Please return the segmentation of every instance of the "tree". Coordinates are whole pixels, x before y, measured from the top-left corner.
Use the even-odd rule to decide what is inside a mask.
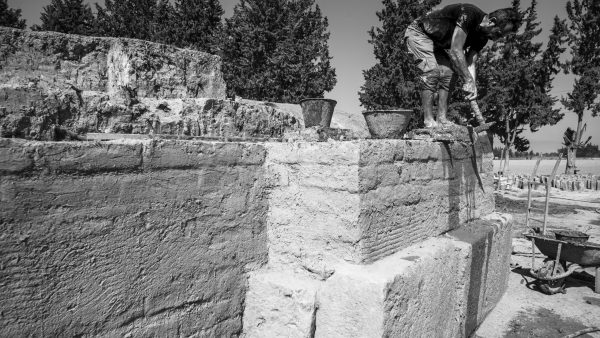
[[[311,97],[322,97],[326,91],[332,90],[336,82],[335,71],[332,67],[328,44],[329,35],[327,18],[322,16],[321,10],[314,0],[241,0],[234,8],[233,16],[225,21],[225,36],[223,46],[223,71],[229,94],[251,99],[284,102],[296,102],[301,99]]]
[[[35,30],[53,31],[72,34],[89,35],[93,34],[95,18],[89,5],[84,3],[83,0],[52,0],[50,4],[44,7],[40,17],[42,24],[31,28]]]
[[[224,12],[223,8],[218,0],[176,0],[175,7],[177,22],[177,29],[172,36],[175,37],[172,43],[180,47],[196,49],[214,54],[219,54],[220,48],[222,29],[223,29],[221,19]]]
[[[24,29],[26,28],[26,20],[21,19],[21,9],[13,9],[8,6],[7,0],[0,0],[0,26],[11,27],[13,28]]]
[[[513,0],[512,6],[519,11],[523,19],[523,29],[496,41],[482,52],[478,62],[477,80],[480,104],[483,109],[486,120],[497,122],[490,130],[499,137],[504,145],[504,173],[508,170],[511,148],[521,152],[528,150],[530,142],[520,135],[527,127],[534,132],[543,126],[556,124],[564,116],[554,106],[558,100],[550,94],[554,77],[561,70],[560,55],[566,49],[562,47],[566,37],[565,23],[556,17],[546,50],[542,51],[542,43],[535,43],[531,40],[541,33],[536,9],[538,1],[532,0],[530,5],[524,12],[520,8],[520,0]],[[464,112],[470,108],[461,101],[452,107]]]
[[[600,42],[597,36],[600,36],[600,0],[575,0],[567,2],[566,8],[569,21],[569,32],[568,43],[572,50],[571,59],[567,61],[565,71],[573,73],[576,77],[572,91],[568,93],[566,98],[562,98],[561,102],[567,109],[575,113],[578,119],[577,126],[573,133],[571,141],[567,147],[567,159],[566,174],[572,174],[576,168],[577,149],[586,145],[581,141],[584,127],[583,120],[584,112],[589,110],[595,118],[600,111],[600,104],[597,100],[600,90]]]
[[[418,70],[412,58],[408,53],[404,45],[404,33],[407,27],[417,18],[425,14],[442,1],[440,0],[407,0],[403,1],[383,0],[383,9],[375,13],[381,23],[381,28],[372,28],[369,32],[370,39],[369,43],[373,45],[375,57],[377,62],[373,67],[362,72],[366,82],[361,88],[359,95],[361,105],[370,110],[377,109],[415,108],[416,113],[420,116],[420,99],[417,84]],[[414,118],[413,121],[421,121],[421,118]]]
[[[98,35],[105,36],[134,38],[163,43],[168,43],[172,36],[170,33],[175,23],[171,20],[173,8],[170,4],[168,0],[105,0],[105,7],[96,4],[97,14],[97,31]]]

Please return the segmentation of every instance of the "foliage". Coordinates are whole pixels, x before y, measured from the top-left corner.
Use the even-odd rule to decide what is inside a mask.
[[[591,110],[593,116],[597,116],[600,111],[600,102],[595,102],[600,92],[600,51],[600,1],[594,0],[575,0],[567,2],[567,12],[570,23],[569,28],[569,38],[568,42],[572,52],[572,58],[566,64],[565,71],[574,73],[578,77],[575,81],[573,89],[562,102],[565,107],[579,115],[585,110]]]
[[[569,127],[564,133],[563,136],[563,145],[568,148],[572,147],[575,148],[579,148],[587,146],[590,142],[592,137],[590,135],[587,139],[587,140],[582,142],[580,139],[578,139],[576,131]],[[581,136],[583,134],[587,128],[587,124],[584,124],[580,132]]]
[[[94,33],[95,18],[89,5],[84,3],[83,0],[52,0],[50,4],[44,7],[40,18],[42,22],[40,26],[36,25],[31,28],[34,30],[53,31],[72,34],[89,35]]]
[[[2,26],[22,29],[26,28],[26,21],[23,19],[21,19],[21,9],[13,9],[8,6],[7,0],[0,0],[0,26]]]
[[[97,14],[97,34],[103,36],[134,38],[157,42],[167,42],[171,35],[173,21],[169,19],[172,15],[173,8],[167,0],[105,0],[105,7],[96,4]]]
[[[477,83],[480,96],[479,102],[483,109],[486,120],[496,122],[491,131],[508,147],[514,146],[517,151],[526,151],[529,147],[529,141],[520,135],[528,127],[534,132],[544,125],[555,125],[563,116],[558,109],[554,108],[557,99],[550,94],[554,77],[561,69],[560,55],[566,49],[562,46],[566,37],[565,24],[557,18],[554,19],[554,25],[546,49],[542,51],[542,43],[534,43],[533,39],[541,33],[540,24],[537,18],[537,0],[532,0],[530,5],[524,12],[520,8],[520,0],[514,0],[513,5],[523,17],[523,26],[520,31],[495,41],[489,48],[484,49],[478,63]]]
[[[579,158],[600,158],[600,150],[598,145],[591,144],[587,144],[586,146],[576,149],[576,156]],[[562,148],[558,149],[558,152],[563,154],[569,150],[566,146]]]
[[[577,129],[572,132],[570,145],[567,146],[568,152],[566,171],[570,173],[574,171],[578,149],[586,145],[582,141],[583,128],[583,116],[585,111],[589,110],[595,118],[600,112],[600,103],[597,99],[600,93],[600,46],[599,35],[600,37],[600,0],[574,0],[567,2],[566,8],[569,21],[569,45],[572,51],[572,58],[566,62],[565,71],[573,73],[576,77],[572,91],[562,98],[561,102],[567,109],[575,113],[578,118]]]
[[[175,3],[175,20],[172,27],[176,27],[171,36],[173,37],[171,43],[180,47],[196,49],[214,54],[219,54],[221,40],[222,28],[221,18],[224,12],[219,0],[177,0]]]
[[[327,18],[322,16],[321,10],[314,0],[241,0],[234,8],[233,16],[225,21],[225,36],[223,46],[223,71],[230,95],[235,95],[250,99],[285,102],[295,102],[306,97],[322,97],[324,92],[332,90],[336,82],[335,71],[332,67],[328,44],[329,35]]]
[[[442,1],[438,0],[409,0],[403,1],[383,0],[383,9],[376,13],[382,27],[372,28],[369,32],[370,39],[369,43],[373,45],[375,57],[377,62],[373,67],[363,72],[365,83],[361,88],[359,95],[361,105],[370,110],[381,109],[416,108],[420,112],[420,101],[417,83],[418,70],[412,58],[408,53],[404,45],[404,33],[407,27],[417,18],[425,14]],[[413,121],[422,120],[416,117]]]
[[[51,4],[45,7],[41,17],[42,25],[33,28],[39,30],[50,30],[74,34],[134,38],[173,45],[184,48],[191,48],[215,54],[219,51],[220,39],[222,29],[221,18],[223,10],[218,0],[176,0],[174,6],[170,0],[105,0],[104,7],[96,4],[97,13],[95,17],[90,7],[81,0],[52,0]]]

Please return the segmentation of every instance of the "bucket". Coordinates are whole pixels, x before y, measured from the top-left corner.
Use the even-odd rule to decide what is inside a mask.
[[[329,128],[331,124],[332,117],[337,101],[331,99],[317,98],[308,98],[300,101],[300,105],[302,109],[302,113],[304,118],[305,128],[316,126],[320,126],[325,128]]]
[[[389,138],[393,139],[402,137],[413,115],[413,110],[409,109],[400,109],[396,110],[375,110],[362,112],[370,133],[373,138]]]

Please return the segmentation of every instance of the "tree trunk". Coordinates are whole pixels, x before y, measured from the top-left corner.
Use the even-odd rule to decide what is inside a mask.
[[[578,121],[576,133],[574,137],[573,144],[572,146],[567,147],[567,163],[566,167],[565,174],[574,174],[576,169],[576,155],[577,149],[581,146],[582,132],[583,112],[578,113]]]
[[[567,150],[567,162],[565,174],[574,174],[575,167],[576,151],[577,149],[574,147],[568,147]]]
[[[505,144],[505,148],[504,152],[505,154],[503,171],[504,175],[506,175],[508,170],[509,170],[509,165],[510,155],[509,151],[510,147],[510,145],[508,142]]]
[[[509,152],[510,146],[510,124],[508,116],[505,120],[505,129],[506,135],[504,147],[504,159],[503,174],[505,175],[507,174],[509,158],[510,156]]]
[[[503,173],[503,165],[505,158],[505,153],[506,149],[504,146],[503,148],[499,158],[499,162],[498,171],[499,171]]]

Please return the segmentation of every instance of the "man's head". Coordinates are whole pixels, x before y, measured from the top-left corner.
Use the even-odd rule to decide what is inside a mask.
[[[481,29],[488,39],[495,40],[508,34],[517,31],[521,22],[521,18],[518,12],[513,8],[505,8],[496,10],[488,14],[487,16],[481,24]]]

